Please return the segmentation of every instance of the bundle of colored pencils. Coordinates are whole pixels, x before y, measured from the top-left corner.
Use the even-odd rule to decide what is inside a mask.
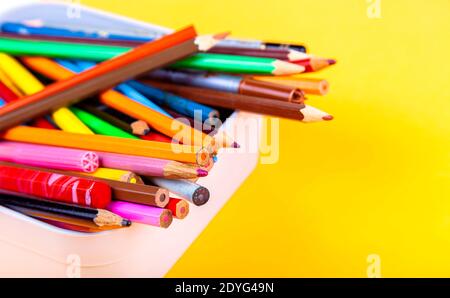
[[[196,183],[199,178],[207,176],[213,168],[218,150],[225,147],[234,148],[240,147],[230,135],[216,129],[234,109],[309,122],[331,120],[332,116],[304,103],[307,95],[326,95],[329,83],[322,79],[309,79],[302,76],[302,72],[313,72],[334,64],[334,60],[320,58],[307,54],[304,46],[231,39],[225,34],[198,36],[192,26],[155,39],[143,37],[76,31],[72,28],[32,27],[17,23],[5,23],[1,25],[0,42],[0,204],[27,215],[68,229],[91,232],[127,227],[133,222],[167,228],[174,218],[181,219],[187,216],[190,203],[200,207],[208,202],[210,195],[208,189]]]

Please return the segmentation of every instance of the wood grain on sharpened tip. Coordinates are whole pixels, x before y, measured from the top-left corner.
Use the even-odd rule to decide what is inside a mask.
[[[86,135],[70,133],[62,131],[23,126],[18,126],[7,130],[3,133],[0,133],[0,138],[5,140],[63,147],[115,153],[141,156],[173,160],[189,163],[195,163],[201,165],[206,165],[209,161],[210,155],[209,151],[200,147],[151,141],[129,139],[99,135]]]
[[[200,102],[206,104],[232,109],[242,110],[257,113],[303,121],[304,122],[312,122],[333,120],[332,116],[315,108],[303,104],[299,104],[252,96],[222,92],[200,88],[190,87],[151,81],[143,81],[153,85],[158,88],[172,92]]]
[[[17,164],[2,162],[0,162],[0,166],[11,166],[19,168],[36,170],[37,171],[44,171],[64,175],[68,175],[76,177],[84,178],[88,180],[102,182],[110,186],[111,190],[112,199],[147,205],[151,206],[164,207],[169,203],[169,194],[166,189],[149,185],[128,183],[111,180],[97,177],[87,177],[81,173],[68,172],[50,169],[45,169]]]
[[[329,90],[329,84],[326,80],[322,79],[311,78],[307,78],[300,76],[281,76],[277,77],[269,76],[255,76],[254,79],[257,80],[276,83],[276,84],[280,84],[297,88],[301,90],[307,94],[322,95],[322,96],[327,94]]]
[[[54,83],[40,92],[23,98],[19,101],[15,101],[0,110],[0,130],[5,129],[41,115],[47,112],[76,102],[100,91],[113,86],[120,82],[150,70],[158,68],[197,52],[197,47],[194,43],[196,34],[194,28],[190,27],[150,43],[140,46],[129,52],[100,64],[93,68],[68,79]]]

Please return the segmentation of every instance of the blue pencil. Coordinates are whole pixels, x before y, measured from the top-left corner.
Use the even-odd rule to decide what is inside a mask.
[[[132,80],[127,82],[129,85],[146,96],[156,101],[160,105],[164,105],[177,112],[195,119],[195,116],[197,116],[199,111],[201,112],[202,120],[203,121],[214,118],[219,116],[218,111],[212,108],[207,106],[182,97],[169,93],[145,84]]]
[[[116,90],[122,93],[131,99],[137,102],[158,112],[172,118],[168,113],[150,100],[130,86],[126,83],[122,83],[115,87]],[[61,59],[55,59],[59,64],[68,69],[74,72],[78,73],[82,71],[87,70],[91,68],[96,65],[94,62],[86,61],[73,61]]]
[[[2,32],[18,34],[25,35],[40,35],[53,36],[57,37],[62,36],[76,38],[99,38],[117,40],[121,40],[138,41],[147,42],[153,40],[153,38],[140,37],[134,36],[123,35],[113,34],[105,32],[92,32],[78,31],[62,28],[48,27],[44,26],[38,27],[32,27],[20,23],[6,22],[2,24],[1,29]]]

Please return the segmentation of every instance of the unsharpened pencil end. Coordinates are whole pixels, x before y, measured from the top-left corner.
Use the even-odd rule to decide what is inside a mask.
[[[198,177],[206,177],[208,175],[208,171],[207,171],[203,169],[197,169],[197,173]]]

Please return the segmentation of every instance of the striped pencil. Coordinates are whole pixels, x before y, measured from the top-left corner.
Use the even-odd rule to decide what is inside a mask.
[[[5,161],[18,163],[32,166],[62,170],[86,172],[90,173],[96,171],[99,165],[99,160],[98,155],[94,152],[58,147],[43,146],[24,143],[2,141],[4,142],[0,142],[0,160]]]
[[[39,171],[30,169],[26,169],[18,166],[6,165],[2,163],[0,166],[0,189],[32,195],[39,197],[61,202],[77,204],[84,206],[88,206],[96,208],[104,208],[111,202],[111,189],[106,183],[65,175],[56,174],[51,172]]]

